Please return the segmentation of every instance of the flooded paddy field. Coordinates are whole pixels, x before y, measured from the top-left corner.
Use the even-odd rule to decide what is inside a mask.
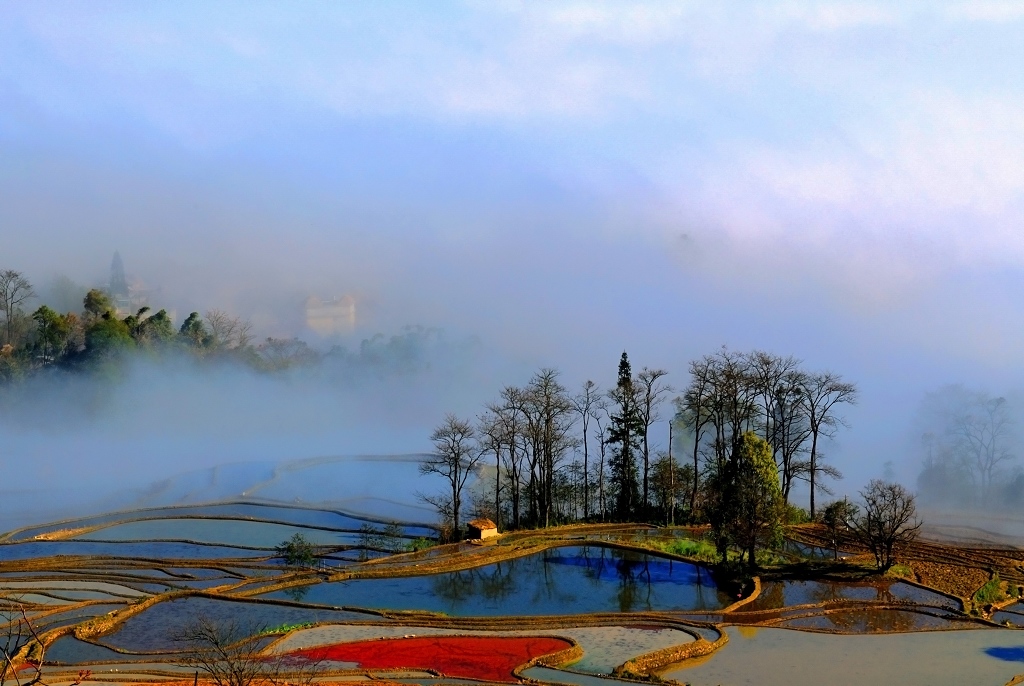
[[[904,686],[934,686],[938,684],[1004,684],[1024,670],[1024,634],[996,629],[879,635],[838,636],[774,628],[750,628],[732,627],[727,629],[729,641],[716,653],[662,673],[662,677],[697,686],[734,685],[781,686],[817,686],[826,683],[836,686],[859,686],[863,684],[900,684]]]
[[[344,606],[394,610],[424,610],[460,616],[485,616],[508,615],[510,611],[525,615],[557,615],[593,612],[692,611],[720,610],[731,602],[717,587],[709,571],[697,565],[654,557],[650,555],[596,546],[557,547],[534,555],[467,570],[435,575],[322,583],[311,587],[303,602],[332,606]],[[286,599],[285,592],[268,593],[267,598]]]
[[[131,524],[138,531],[145,533],[145,522],[173,521],[183,525],[189,518],[226,521],[239,520],[354,533],[367,525],[380,525],[381,521],[347,514],[334,510],[313,508],[293,507],[283,505],[237,502],[208,505],[182,506],[121,512],[64,521],[52,524],[25,528],[0,536],[0,542],[32,540],[47,537],[74,538],[76,533],[88,531],[84,536],[90,536],[97,531]],[[404,536],[436,536],[436,529],[430,525],[400,522]],[[95,536],[94,540],[133,540],[122,535]],[[144,535],[141,540],[152,540],[160,537]],[[226,542],[215,534],[214,542]],[[278,543],[278,538],[271,545]]]
[[[67,540],[54,541],[34,541],[22,543],[0,544],[0,561],[27,560],[44,557],[67,556],[163,560],[192,560],[199,559],[216,560],[267,557],[273,553],[272,549],[252,548],[167,541],[121,542],[106,542]]]
[[[241,628],[269,660],[282,656],[326,658],[325,681],[364,680],[367,672],[411,683],[431,683],[431,671],[446,674],[445,683],[477,679],[512,683],[522,677],[586,686],[623,683],[619,677],[657,674],[689,683],[801,683],[786,666],[814,651],[903,655],[916,664],[928,650],[957,651],[966,669],[1002,684],[1024,668],[1024,635],[996,625],[1024,626],[1022,604],[1007,604],[986,619],[965,615],[962,599],[902,579],[771,579],[761,582],[755,598],[743,599],[721,588],[709,566],[653,550],[676,538],[699,537],[700,532],[613,525],[577,526],[559,532],[517,532],[488,545],[465,543],[409,552],[411,540],[434,536],[433,527],[406,522],[396,526],[332,510],[248,503],[227,503],[118,513],[27,528],[0,537],[0,604],[7,626],[15,626],[22,610],[42,637],[55,684],[74,682],[75,669],[91,669],[95,681],[132,679],[148,681],[186,677],[181,631],[199,618]],[[287,567],[274,550],[298,533],[313,545],[318,564],[308,567]],[[828,683],[887,681],[895,668],[881,660],[853,671],[842,668]],[[795,541],[784,553],[818,564],[829,550]],[[744,672],[743,663],[769,659],[780,676]],[[929,683],[931,666],[923,666],[900,683]],[[398,665],[395,656],[408,656],[414,663]]]
[[[203,617],[215,622],[242,623],[255,631],[285,625],[301,625],[324,622],[363,621],[380,618],[351,612],[299,607],[269,603],[201,597],[190,597],[158,603],[128,619],[113,633],[101,637],[96,641],[113,648],[133,652],[169,652],[180,648],[174,636],[194,618]]]
[[[952,610],[960,610],[960,602],[948,596],[901,581],[888,581],[869,583],[799,580],[764,581],[760,595],[737,610],[743,612],[750,612],[777,609],[795,606],[847,601],[872,601],[882,603],[904,603],[948,608]]]

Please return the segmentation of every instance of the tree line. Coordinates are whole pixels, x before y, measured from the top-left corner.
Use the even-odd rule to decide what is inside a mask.
[[[758,351],[743,354],[724,348],[690,363],[687,384],[677,396],[663,369],[645,367],[635,374],[625,351],[620,358],[615,383],[606,391],[590,379],[571,393],[555,368],[540,369],[523,387],[508,386],[473,420],[449,415],[431,436],[436,453],[422,464],[423,473],[443,476],[448,486],[443,495],[426,497],[455,530],[461,525],[470,476],[487,468],[488,496],[478,493],[472,507],[507,528],[540,527],[575,521],[630,521],[712,523],[724,516],[723,507],[736,501],[736,490],[763,488],[770,472],[777,484],[780,509],[789,506],[794,482],[805,481],[810,488],[809,517],[817,516],[819,494],[830,493],[827,480],[842,477],[822,451],[823,442],[845,424],[839,409],[856,401],[856,387],[835,373],[805,371],[798,360]],[[667,443],[652,435],[652,429],[670,408]],[[744,480],[754,472],[763,473],[756,485]],[[686,442],[685,455],[675,448]]]
[[[959,385],[949,385],[927,394],[919,409],[920,446],[923,454],[922,467],[916,483],[922,499],[931,504],[948,508],[984,510],[1020,506],[1024,501],[1024,472],[1017,464],[1015,449],[1019,442],[1014,399]]]
[[[232,361],[262,372],[277,372],[327,363],[343,368],[347,378],[363,372],[381,376],[413,373],[427,368],[430,348],[440,345],[441,331],[423,327],[405,327],[401,333],[387,337],[380,333],[363,341],[354,352],[338,344],[323,353],[297,338],[256,338],[251,321],[217,309],[190,313],[179,325],[165,309],[140,308],[132,312],[119,312],[109,292],[95,288],[83,293],[81,310],[60,312],[46,303],[36,304],[39,299],[30,281],[17,270],[2,270],[0,278],[0,383],[15,381],[46,370],[89,371],[122,361],[134,354],[184,354],[198,360]]]
[[[672,401],[666,450],[657,450],[651,430],[674,391],[666,382],[667,371],[645,367],[634,375],[627,353],[621,353],[615,385],[606,391],[589,379],[573,394],[561,382],[558,370],[542,368],[523,387],[507,386],[473,421],[449,414],[430,436],[435,450],[420,465],[421,474],[442,476],[447,486],[443,493],[421,496],[436,508],[451,538],[458,540],[465,512],[493,518],[500,528],[515,529],[579,522],[607,521],[707,525],[720,560],[755,567],[758,551],[779,547],[785,524],[817,520],[830,532],[837,556],[840,539],[848,535],[871,551],[881,572],[895,564],[897,551],[915,539],[921,527],[913,494],[898,484],[873,479],[860,493],[863,508],[845,499],[832,502],[819,511],[817,493],[832,494],[825,480],[843,477],[827,460],[821,446],[845,423],[839,409],[857,401],[857,387],[836,373],[804,371],[799,360],[758,351],[739,353],[724,348],[690,363],[688,383]],[[809,484],[809,511],[791,504],[792,486],[799,480]],[[683,463],[672,450],[680,432],[690,443]],[[474,475],[482,488],[470,489]]]

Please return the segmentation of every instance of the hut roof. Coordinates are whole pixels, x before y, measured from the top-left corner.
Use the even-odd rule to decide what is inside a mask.
[[[479,530],[490,529],[496,529],[497,527],[495,523],[488,519],[484,518],[480,518],[470,521],[468,524],[468,526],[475,528]]]

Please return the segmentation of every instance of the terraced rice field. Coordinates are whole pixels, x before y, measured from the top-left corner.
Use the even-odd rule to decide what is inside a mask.
[[[1005,682],[1023,669],[1024,635],[998,625],[1024,626],[1024,609],[1010,602],[989,616],[970,615],[973,593],[994,571],[1014,583],[1024,556],[1015,549],[963,549],[924,541],[907,554],[911,578],[790,578],[768,574],[751,597],[739,598],[720,589],[709,567],[650,549],[676,536],[700,536],[700,531],[616,525],[595,525],[508,534],[494,544],[437,546],[418,552],[401,552],[416,538],[434,535],[431,526],[402,521],[383,534],[386,523],[331,510],[246,501],[119,513],[26,528],[0,536],[0,625],[13,632],[29,621],[45,648],[43,660],[49,684],[73,683],[85,669],[94,681],[182,682],[195,674],[181,633],[199,618],[236,631],[264,660],[297,677],[312,660],[323,679],[366,680],[372,678],[401,683],[515,682],[522,678],[595,686],[630,677],[665,676],[694,684],[745,683],[744,664],[770,654],[778,669],[756,683],[799,683],[816,657],[798,661],[808,650],[857,655],[868,646],[876,657],[870,664],[831,672],[829,684],[880,682],[899,672],[906,684],[935,683],[932,664],[903,658],[930,650],[946,650],[969,672]],[[797,528],[784,554],[812,565],[827,565],[828,556],[814,527]],[[276,556],[275,547],[297,533],[314,543],[319,560],[313,568],[289,568]],[[964,569],[955,584],[946,569]],[[860,555],[855,546],[844,545],[847,557]]]

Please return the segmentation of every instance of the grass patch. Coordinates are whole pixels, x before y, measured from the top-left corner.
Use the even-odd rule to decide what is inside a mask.
[[[902,578],[913,579],[914,575],[913,571],[908,565],[902,564],[895,564],[887,571],[887,575]]]
[[[787,558],[776,551],[765,549],[758,549],[755,554],[755,558],[758,565],[762,567],[769,566],[776,566],[784,564],[788,561]]]
[[[659,551],[690,558],[709,563],[718,562],[718,553],[714,545],[704,540],[684,538],[670,541],[647,541],[648,546]]]
[[[1005,599],[1005,594],[1002,588],[1002,583],[997,572],[991,579],[975,592],[974,597],[975,604],[983,605],[998,602]]]
[[[282,634],[286,634],[292,631],[303,629],[312,628],[315,623],[309,622],[307,623],[287,624],[287,623],[274,627],[270,627],[263,630],[257,636],[264,636]]]

